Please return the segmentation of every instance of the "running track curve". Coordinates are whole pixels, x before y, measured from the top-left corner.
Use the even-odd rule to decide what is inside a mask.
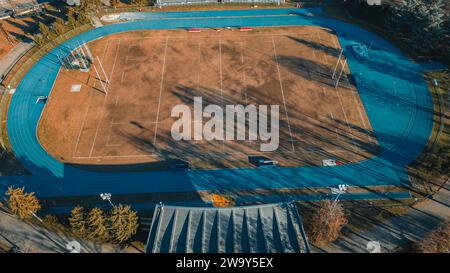
[[[201,190],[297,188],[335,186],[339,184],[347,184],[361,186],[392,185],[403,185],[409,183],[404,167],[419,155],[427,142],[432,128],[433,112],[432,98],[422,74],[424,69],[404,56],[398,49],[382,38],[357,26],[320,16],[320,9],[265,9],[259,10],[140,13],[128,14],[140,20],[108,25],[85,32],[63,43],[38,61],[21,80],[13,97],[8,111],[7,130],[15,154],[31,172],[31,175],[0,177],[0,191],[11,185],[25,186],[28,191],[34,191],[38,197],[51,197],[96,195],[102,192],[121,194],[190,191]],[[292,26],[296,25],[312,25],[324,27],[334,30],[348,59],[348,64],[354,76],[362,100],[381,149],[377,156],[362,162],[333,167],[288,167],[258,170],[254,169],[232,169],[210,170],[131,172],[116,173],[86,171],[64,164],[52,157],[41,147],[36,135],[36,128],[45,104],[35,104],[37,96],[49,94],[60,67],[56,53],[62,51],[67,54],[82,41],[90,41],[110,34],[133,30],[219,27],[230,26]],[[372,57],[369,61],[361,62],[350,53],[348,46],[355,43],[372,43]],[[306,16],[310,11],[316,16]]]

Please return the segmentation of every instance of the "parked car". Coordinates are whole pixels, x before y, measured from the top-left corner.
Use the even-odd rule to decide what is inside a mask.
[[[279,163],[275,160],[268,158],[264,156],[249,156],[249,162],[256,166],[260,168],[265,168],[276,167],[278,164]]]

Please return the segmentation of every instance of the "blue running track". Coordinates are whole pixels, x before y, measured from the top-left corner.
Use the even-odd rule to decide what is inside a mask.
[[[403,185],[409,183],[404,167],[419,155],[427,142],[432,128],[433,112],[432,97],[422,76],[424,68],[408,59],[393,45],[376,35],[354,25],[320,16],[320,9],[258,9],[253,10],[141,13],[130,14],[140,20],[109,25],[86,32],[65,42],[53,50],[35,64],[21,81],[12,99],[8,113],[7,128],[10,141],[16,155],[30,171],[32,175],[0,177],[0,191],[10,185],[25,186],[28,191],[34,191],[40,197],[96,195],[101,192],[116,194],[193,191],[200,190],[296,188],[334,186],[338,184],[347,184],[361,186],[390,185]],[[355,78],[360,95],[382,151],[377,156],[362,162],[333,167],[287,167],[268,169],[235,169],[176,171],[161,171],[110,173],[85,171],[62,163],[49,155],[41,146],[36,136],[36,128],[45,104],[34,104],[38,95],[49,95],[60,67],[56,53],[62,51],[67,54],[81,42],[86,42],[111,34],[132,30],[197,28],[236,26],[264,27],[269,26],[293,26],[312,25],[333,29],[345,51],[350,69]],[[355,43],[372,43],[371,60],[360,62],[347,47]],[[317,16],[307,16],[305,12],[312,12]]]

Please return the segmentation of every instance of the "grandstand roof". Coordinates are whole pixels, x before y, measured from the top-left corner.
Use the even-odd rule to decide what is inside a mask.
[[[275,204],[241,207],[223,208],[181,207],[160,205],[156,206],[146,248],[146,253],[165,253],[169,252],[186,253],[214,253],[218,252],[233,253],[269,253],[273,252],[278,253],[296,253],[309,252],[309,247],[298,210],[295,203],[281,203]]]

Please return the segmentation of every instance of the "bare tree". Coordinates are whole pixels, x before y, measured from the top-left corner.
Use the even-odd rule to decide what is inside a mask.
[[[320,202],[319,206],[314,212],[311,220],[309,232],[309,239],[315,244],[319,246],[324,246],[331,242],[335,241],[339,236],[341,232],[342,227],[347,223],[347,219],[343,208],[341,204],[336,201],[326,200]]]
[[[430,233],[430,234],[417,243],[416,246],[418,252],[427,253],[450,253],[450,222],[446,222],[446,223]]]

